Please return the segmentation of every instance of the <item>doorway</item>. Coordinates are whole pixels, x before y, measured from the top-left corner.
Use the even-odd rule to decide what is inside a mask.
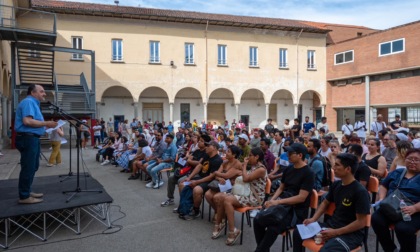
[[[120,122],[124,122],[125,118],[124,115],[114,115],[114,131],[117,132],[118,132],[118,126]]]
[[[249,130],[249,115],[241,115],[240,118],[240,120],[244,123],[246,127],[245,128],[248,132]]]

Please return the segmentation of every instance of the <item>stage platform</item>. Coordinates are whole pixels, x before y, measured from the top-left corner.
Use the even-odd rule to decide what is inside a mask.
[[[0,181],[0,225],[0,243],[0,247],[8,248],[24,234],[29,234],[42,241],[46,241],[49,238],[61,228],[66,228],[79,235],[85,227],[95,220],[99,221],[109,228],[111,226],[109,218],[109,207],[113,200],[100,183],[90,176],[84,176],[80,175],[80,186],[81,190],[93,190],[102,192],[81,192],[77,194],[69,201],[68,200],[72,193],[67,194],[63,194],[63,191],[74,191],[76,188],[76,177],[60,182],[61,178],[57,176],[35,177],[33,184],[33,191],[45,194],[43,203],[23,205],[25,204],[18,204],[18,179]],[[89,222],[83,221],[87,215],[89,218]]]

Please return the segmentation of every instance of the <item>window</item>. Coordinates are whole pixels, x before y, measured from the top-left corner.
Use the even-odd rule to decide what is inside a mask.
[[[335,65],[351,62],[355,61],[354,60],[354,56],[353,58],[354,51],[352,50],[348,51],[347,51],[335,54]]]
[[[315,54],[315,50],[308,50],[307,53],[307,68],[310,69],[316,69]]]
[[[150,57],[149,62],[152,63],[160,63],[160,42],[158,41],[150,41]]]
[[[287,56],[288,54],[287,49],[283,48],[280,48],[279,55],[279,67],[282,68],[288,68],[288,56]]]
[[[225,45],[218,45],[218,65],[227,65],[227,46]]]
[[[249,54],[250,52],[249,62],[249,66],[252,67],[258,67],[258,48],[256,47],[250,47]]]
[[[404,50],[405,39],[399,39],[397,40],[386,42],[379,44],[379,56],[383,56],[397,53],[404,52],[405,48]]]
[[[123,61],[123,41],[120,39],[112,39],[112,61]]]
[[[192,43],[185,43],[185,64],[194,64],[194,44]]]
[[[72,37],[72,48],[75,49],[83,49],[82,41],[83,41],[82,37]],[[72,59],[75,60],[82,60],[83,58],[82,54],[76,53],[72,53]]]

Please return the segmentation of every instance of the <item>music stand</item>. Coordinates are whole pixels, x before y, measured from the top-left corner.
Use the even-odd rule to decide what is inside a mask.
[[[76,129],[77,155],[77,164],[76,177],[77,182],[76,189],[71,191],[63,191],[63,194],[67,194],[71,193],[70,197],[66,200],[66,204],[67,203],[76,195],[80,193],[91,192],[101,193],[104,191],[100,190],[82,190],[80,187],[80,149],[81,135],[81,131],[78,129],[80,125],[85,125],[83,126],[89,127],[89,126],[71,115],[70,115],[55,105],[50,102],[47,103],[56,110],[71,126],[70,127],[70,131],[72,126]],[[77,123],[75,124],[71,121],[69,120],[73,120]],[[71,161],[71,156],[70,159]]]

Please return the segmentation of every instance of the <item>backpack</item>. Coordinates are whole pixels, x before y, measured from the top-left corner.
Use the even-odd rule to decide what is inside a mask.
[[[193,206],[193,188],[188,185],[186,186],[185,186],[181,192],[180,197],[180,201],[178,209],[178,213],[181,215],[189,215]]]
[[[323,187],[328,186],[329,186],[333,183],[331,182],[332,174],[332,168],[331,161],[326,157],[320,156],[316,156],[314,159],[313,158],[309,164],[310,168],[315,160],[319,160],[322,162],[324,171],[322,180],[321,184]]]

